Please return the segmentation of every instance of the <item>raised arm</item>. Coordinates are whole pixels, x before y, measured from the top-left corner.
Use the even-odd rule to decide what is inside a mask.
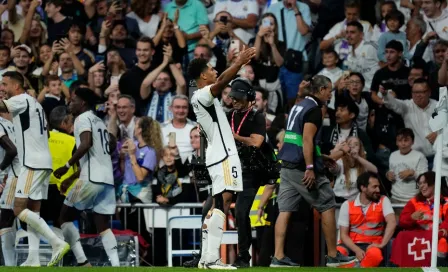
[[[252,48],[248,48],[242,51],[239,56],[237,60],[226,70],[218,77],[217,82],[210,88],[211,92],[214,97],[220,97],[221,93],[230,82],[235,76],[241,68],[243,66],[250,62],[254,56],[255,58],[256,50],[253,46]]]

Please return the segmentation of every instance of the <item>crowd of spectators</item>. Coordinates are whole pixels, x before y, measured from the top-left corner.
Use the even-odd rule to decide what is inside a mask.
[[[265,114],[268,143],[277,148],[285,125],[285,119],[291,107],[303,97],[299,91],[299,84],[313,75],[324,75],[332,81],[333,97],[324,108],[325,116],[321,147],[324,155],[341,149],[345,154],[330,171],[337,199],[340,203],[357,195],[356,178],[364,171],[376,172],[382,177],[381,190],[395,203],[406,203],[419,192],[416,182],[418,176],[432,169],[437,135],[428,125],[439,96],[439,87],[448,85],[448,9],[446,0],[281,0],[116,0],[9,0],[1,2],[0,74],[13,70],[20,72],[25,78],[27,92],[41,103],[48,117],[55,107],[67,105],[72,91],[80,86],[90,87],[101,99],[95,110],[120,142],[113,156],[117,201],[127,203],[155,203],[171,205],[181,202],[203,202],[206,197],[192,180],[189,166],[199,148],[199,136],[189,99],[197,87],[186,74],[187,65],[193,58],[204,58],[220,73],[236,60],[240,51],[249,46],[256,47],[256,58],[240,70],[239,76],[248,79],[256,90],[255,108]],[[220,97],[224,111],[231,111],[233,101],[228,95],[230,87]]]

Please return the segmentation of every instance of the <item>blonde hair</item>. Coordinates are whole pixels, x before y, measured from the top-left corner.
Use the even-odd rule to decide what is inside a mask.
[[[141,127],[142,133],[142,137],[144,141],[148,146],[153,148],[155,150],[157,162],[159,162],[162,156],[163,147],[162,136],[160,125],[157,121],[154,120],[150,117],[141,117],[138,122],[140,129]]]
[[[352,167],[350,167],[350,156],[349,154],[345,154],[342,158],[343,166],[343,171],[345,178],[345,184],[346,188],[350,188],[351,183],[350,176],[350,171]],[[353,136],[349,136],[346,140],[346,142],[353,138],[358,140],[359,144],[359,151],[358,153],[359,157],[366,158],[365,151],[362,143],[358,137]],[[353,168],[357,168],[357,176],[361,175],[362,173],[366,172],[366,170],[364,166],[356,160]]]

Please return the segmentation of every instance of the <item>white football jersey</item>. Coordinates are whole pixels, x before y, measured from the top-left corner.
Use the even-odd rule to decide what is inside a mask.
[[[87,154],[82,157],[80,161],[81,172],[80,175],[80,180],[88,180],[95,183],[102,183],[112,185],[114,185],[112,162],[109,150],[109,134],[105,125],[102,120],[91,111],[87,111],[78,116],[75,120],[74,125],[74,134],[77,148],[81,143],[80,137],[82,133],[88,131],[92,133],[92,145]]]
[[[19,95],[14,96],[7,100],[3,100],[8,110],[13,115],[13,122],[16,139],[16,145],[18,152],[19,159],[22,165],[37,170],[52,170],[52,160],[48,144],[48,138],[47,123],[45,113],[42,107],[35,98],[27,94],[24,93]]]
[[[225,160],[230,155],[238,154],[231,129],[227,118],[218,99],[213,96],[210,89],[212,85],[209,85],[201,89],[198,89],[193,95],[191,101],[197,120],[201,127],[201,129],[205,134],[208,142],[208,146],[206,152],[206,166],[209,167],[217,164]]]
[[[16,138],[15,136],[13,123],[8,120],[1,117],[0,118],[0,138],[1,138],[6,135],[8,138],[9,136],[10,141],[16,145]],[[6,169],[0,173],[1,180],[0,181],[3,181],[3,179],[6,174],[10,175],[14,175],[16,178],[19,175],[21,166],[18,154],[13,160],[11,165]],[[2,148],[0,148],[0,161],[2,161],[5,155],[5,150]]]

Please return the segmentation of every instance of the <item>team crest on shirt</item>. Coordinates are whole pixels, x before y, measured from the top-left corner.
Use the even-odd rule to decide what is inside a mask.
[[[361,55],[364,59],[366,57],[366,53],[364,52],[363,51]]]
[[[446,26],[443,28],[443,32],[448,32],[448,26]]]
[[[247,11],[248,9],[247,5],[244,5],[243,8],[244,11]]]

